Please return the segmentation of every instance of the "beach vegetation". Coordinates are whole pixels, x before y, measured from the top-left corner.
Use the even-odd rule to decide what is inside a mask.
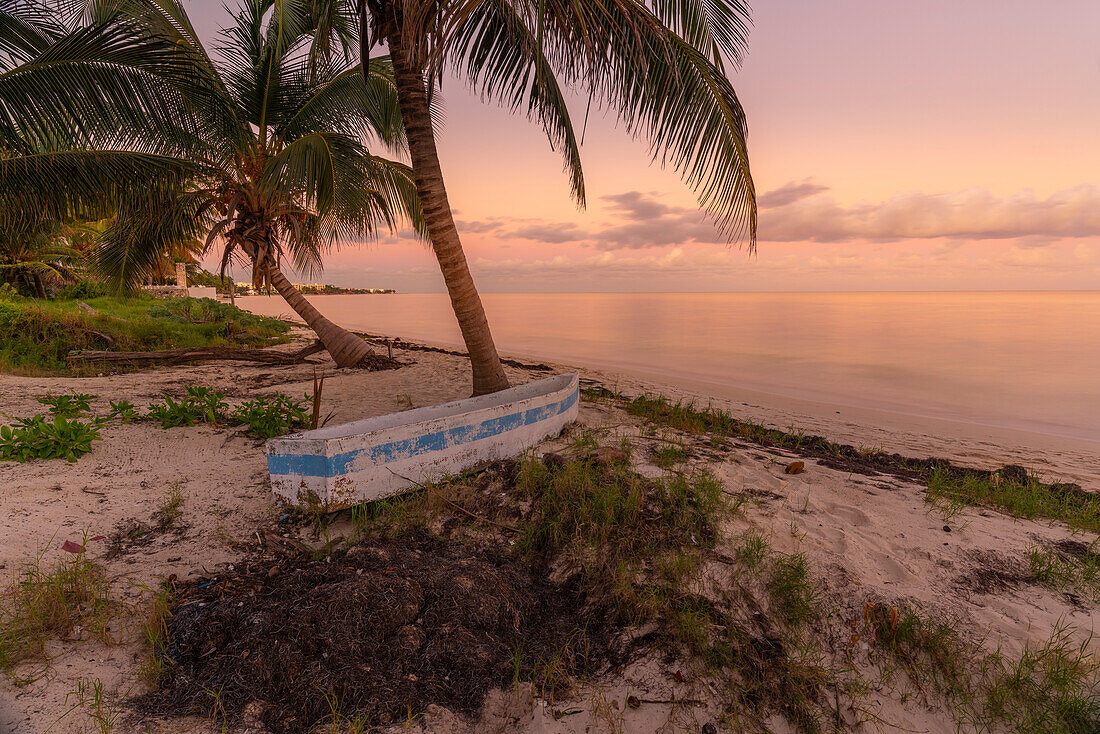
[[[17,419],[11,424],[0,427],[0,460],[22,462],[61,458],[71,462],[91,451],[93,441],[100,440],[100,425],[96,420],[88,421],[56,415],[51,418],[40,414],[27,418]]]
[[[305,429],[312,427],[312,416],[307,399],[295,400],[277,391],[271,398],[260,397],[241,403],[233,412],[231,418],[233,422],[247,425],[250,434],[259,438],[269,438],[282,435],[292,431]]]
[[[42,654],[47,640],[58,637],[70,639],[78,632],[105,642],[109,641],[109,626],[120,610],[120,605],[111,595],[109,581],[103,569],[89,559],[83,549],[51,567],[44,566],[42,553],[25,564],[19,571],[9,593],[0,596],[0,671],[13,676],[16,665]]]
[[[800,553],[788,555],[780,555],[775,558],[767,588],[773,604],[779,613],[789,624],[797,626],[818,613],[818,593],[816,589],[816,583],[812,577],[804,555]]]
[[[679,464],[683,463],[689,456],[688,451],[681,446],[674,445],[670,446],[662,446],[658,447],[653,450],[653,458],[654,462],[659,468],[670,469]]]
[[[166,583],[149,593],[148,599],[143,601],[146,606],[140,623],[142,638],[147,646],[141,664],[141,676],[145,683],[151,687],[157,686],[169,672],[172,660],[167,656],[166,650],[168,643],[168,623],[171,617],[173,593],[171,584]]]
[[[0,372],[30,375],[56,375],[83,374],[92,367],[71,367],[67,361],[70,352],[84,350],[150,351],[194,346],[262,347],[286,341],[289,325],[277,319],[254,315],[230,305],[218,303],[210,299],[156,299],[150,296],[123,298],[100,296],[86,301],[70,300],[32,301],[28,299],[0,300]],[[205,316],[195,321],[178,317],[176,311],[191,311],[196,302]],[[78,303],[87,304],[94,313],[87,313]]]
[[[1049,546],[1034,545],[1028,549],[1028,559],[1032,576],[1039,582],[1052,588],[1078,593],[1094,600],[1100,600],[1100,541],[1095,541],[1090,545],[1075,540],[1068,540]]]
[[[249,433],[259,438],[269,438],[312,426],[309,395],[300,401],[276,391],[271,397],[259,397],[245,401],[231,409],[225,394],[213,388],[198,386],[185,386],[186,394],[181,400],[166,396],[162,402],[150,404],[147,418],[159,423],[166,429],[181,426],[189,426],[203,423],[211,425],[246,425]]]
[[[935,469],[928,476],[928,500],[949,514],[956,513],[964,506],[993,507],[1017,518],[1050,520],[1063,522],[1073,529],[1100,533],[1100,495],[1087,492],[1074,484],[1045,483],[1032,476],[1003,476],[999,473],[967,471],[951,472],[944,469]]]
[[[565,557],[580,568],[588,586],[610,594],[622,616],[630,619],[648,615],[649,588],[636,589],[635,580],[644,566],[662,567],[667,582],[671,569],[674,583],[687,578],[697,563],[688,560],[689,555],[713,546],[717,537],[717,523],[725,504],[719,481],[704,471],[649,481],[632,471],[626,462],[598,462],[582,457],[569,459],[560,464],[549,464],[530,456],[519,464],[516,489],[532,503],[519,530],[519,551],[533,560]],[[675,564],[666,563],[670,558],[678,560]]]
[[[160,423],[162,428],[166,429],[181,426],[189,426],[201,423],[216,424],[224,420],[224,413],[228,405],[224,399],[225,395],[211,388],[191,386],[186,386],[186,396],[179,400],[166,395],[163,402],[150,404],[147,415],[149,419]]]
[[[94,396],[86,393],[75,393],[52,396],[45,396],[37,398],[38,403],[48,406],[51,415],[67,418],[76,417],[91,411],[90,402]]]
[[[768,557],[770,552],[770,544],[768,538],[753,530],[746,533],[742,538],[737,550],[737,557],[745,567],[752,571],[759,568]]]
[[[184,498],[178,482],[169,492],[163,503],[153,512],[153,518],[157,526],[157,530],[162,532],[173,527],[182,516],[183,510]]]
[[[1064,624],[1057,626],[1042,644],[1027,643],[1019,654],[1013,655],[1000,650],[987,652],[979,641],[969,640],[952,620],[935,620],[909,608],[869,604],[863,617],[879,650],[886,652],[890,663],[906,673],[910,681],[921,689],[935,691],[951,705],[958,721],[977,730],[1003,729],[1024,733],[1068,734],[1095,731],[1100,722],[1100,666],[1092,649],[1093,639]]]
[[[103,682],[98,678],[91,681],[80,679],[75,690],[66,695],[66,704],[71,699],[76,699],[68,713],[75,711],[82,711],[91,723],[93,731],[97,734],[111,734],[122,713],[109,704],[106,698]]]
[[[109,401],[109,409],[108,420],[116,419],[122,423],[131,423],[140,420],[140,416],[134,404],[128,400],[122,399],[117,401],[113,400]]]
[[[641,395],[632,398],[601,388],[587,388],[584,394],[585,400],[608,402],[621,406],[627,412],[652,424],[663,425],[689,433],[709,433],[713,436],[737,438],[763,446],[784,448],[820,460],[822,464],[836,469],[866,473],[886,472],[927,483],[927,500],[949,517],[973,506],[990,507],[1022,519],[1044,519],[1062,522],[1075,530],[1100,532],[1100,496],[1071,483],[1046,483],[1015,466],[995,471],[960,468],[943,459],[915,459],[877,449],[861,448],[798,432],[792,433],[734,417],[726,411],[710,406],[700,408],[689,402],[673,402],[662,396]]]
[[[371,352],[366,342],[323,317],[283,275],[284,263],[309,272],[321,269],[325,253],[337,243],[368,240],[380,232],[422,226],[411,167],[375,152],[400,156],[406,145],[391,64],[383,57],[359,67],[357,26],[343,2],[314,5],[306,0],[245,0],[235,9],[215,54],[206,49],[181,3],[139,1],[104,5],[97,13],[61,13],[46,3],[31,2],[13,9],[14,21],[26,30],[4,56],[4,71],[17,75],[21,83],[1,89],[0,144],[10,152],[0,163],[0,209],[32,222],[101,217],[109,219],[88,253],[96,270],[110,277],[117,290],[141,285],[171,256],[219,251],[223,273],[232,261],[250,265],[254,287],[273,287],[316,333],[339,366],[356,366]]]

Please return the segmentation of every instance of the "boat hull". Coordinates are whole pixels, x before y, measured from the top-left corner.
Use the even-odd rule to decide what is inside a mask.
[[[267,441],[268,464],[273,492],[292,504],[331,511],[389,496],[447,477],[482,462],[513,457],[545,438],[559,433],[564,426],[576,419],[579,398],[577,373],[568,373],[514,387],[500,392],[281,437]]]

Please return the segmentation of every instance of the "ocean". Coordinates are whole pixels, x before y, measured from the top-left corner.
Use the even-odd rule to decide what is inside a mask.
[[[734,395],[738,389],[841,406],[852,406],[1090,440],[1100,440],[1100,291],[1076,292],[532,294],[483,294],[483,300],[501,353],[609,369],[673,385],[712,386],[717,394]],[[347,328],[461,347],[461,337],[444,294],[313,296],[310,300],[328,317]],[[237,298],[238,305],[257,313],[291,317],[292,310],[277,295]]]

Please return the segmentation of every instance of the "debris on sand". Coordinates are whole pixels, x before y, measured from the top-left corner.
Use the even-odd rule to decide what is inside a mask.
[[[435,703],[460,713],[475,713],[489,689],[506,686],[545,660],[565,661],[571,674],[594,671],[606,657],[608,642],[602,630],[586,622],[583,594],[577,584],[558,585],[533,574],[514,560],[462,543],[440,541],[417,529],[392,539],[365,541],[327,557],[265,560],[239,566],[233,574],[202,580],[178,589],[163,656],[174,664],[163,688],[136,701],[138,709],[155,714],[215,713],[232,721],[256,713],[271,732],[306,732],[332,711],[332,702],[375,723],[391,723]]]

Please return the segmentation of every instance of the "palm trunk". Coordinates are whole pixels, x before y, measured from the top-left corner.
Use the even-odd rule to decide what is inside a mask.
[[[317,335],[338,367],[356,367],[373,351],[368,343],[354,334],[332,322],[321,314],[288,280],[273,262],[267,265],[271,284],[290,306]]]
[[[418,194],[429,234],[472,365],[474,396],[507,389],[509,384],[498,355],[480,298],[472,278],[452,215],[439,162],[423,75],[408,58],[399,31],[393,30],[387,37],[394,68],[398,101],[405,127]]]

